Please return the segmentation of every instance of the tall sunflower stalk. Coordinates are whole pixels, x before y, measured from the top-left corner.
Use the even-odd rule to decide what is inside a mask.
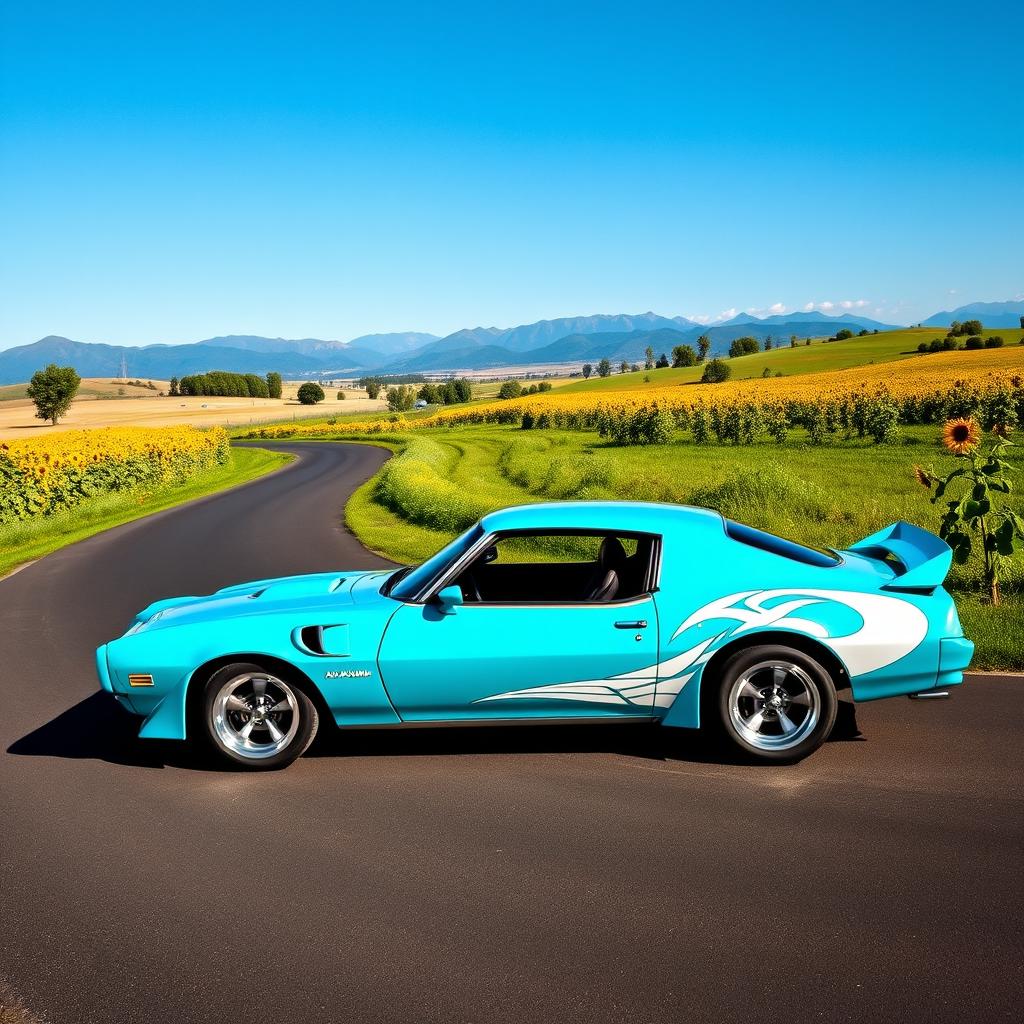
[[[955,563],[962,564],[970,557],[975,535],[980,539],[986,585],[992,605],[1000,604],[999,581],[1003,564],[1015,554],[1015,542],[1024,540],[1024,522],[1005,502],[993,507],[993,494],[1009,494],[1014,486],[1009,474],[1015,469],[1001,457],[1014,444],[1009,440],[1010,426],[998,424],[993,428],[993,439],[987,451],[981,451],[982,432],[974,417],[950,419],[944,426],[941,443],[961,462],[959,466],[944,476],[937,475],[933,469],[915,466],[916,479],[924,486],[933,490],[931,500],[933,505],[947,496],[946,507],[940,523],[939,535],[951,546]],[[947,490],[956,481],[960,483],[958,496],[948,500]]]

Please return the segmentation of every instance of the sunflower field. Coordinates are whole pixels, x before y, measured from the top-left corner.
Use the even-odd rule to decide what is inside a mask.
[[[75,506],[84,499],[107,492],[126,491],[141,486],[184,480],[212,466],[226,463],[230,456],[228,434],[220,427],[205,431],[189,426],[159,428],[115,428],[61,432],[34,439],[0,442],[0,523],[48,515]]]
[[[526,429],[590,430],[622,445],[659,444],[671,439],[677,429],[688,430],[694,443],[750,444],[766,438],[781,444],[795,427],[805,431],[811,444],[824,444],[840,434],[886,443],[897,439],[900,426],[940,423],[952,417],[975,417],[988,429],[997,425],[1014,426],[1024,418],[1024,349],[984,351],[966,367],[956,353],[940,353],[918,359],[801,376],[752,379],[716,384],[653,385],[646,391],[552,392],[443,410],[429,417],[404,422],[401,417],[344,423],[345,433],[376,433],[485,424],[509,425]],[[312,425],[286,424],[255,429],[246,436],[265,438],[337,434],[338,426],[329,423]]]

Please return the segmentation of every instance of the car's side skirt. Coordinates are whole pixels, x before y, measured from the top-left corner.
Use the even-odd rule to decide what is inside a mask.
[[[494,727],[550,725],[599,725],[652,724],[661,721],[658,717],[646,715],[630,716],[580,717],[462,719],[458,720],[423,720],[382,724],[365,723],[337,726],[340,731],[359,730],[379,730]]]

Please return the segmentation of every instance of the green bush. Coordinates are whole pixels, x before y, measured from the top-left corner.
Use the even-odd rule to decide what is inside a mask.
[[[374,500],[408,521],[434,529],[456,533],[468,528],[493,507],[476,499],[462,487],[448,478],[457,456],[429,439],[417,437],[410,441],[402,453],[388,460],[379,474]]]
[[[325,399],[325,394],[320,385],[313,382],[305,382],[299,388],[297,394],[297,398],[300,404],[307,405],[313,405],[317,404]]]
[[[731,367],[721,359],[715,358],[705,364],[701,379],[702,383],[721,383],[729,379],[731,375]]]

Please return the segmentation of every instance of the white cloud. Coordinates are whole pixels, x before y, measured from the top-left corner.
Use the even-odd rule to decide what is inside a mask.
[[[745,311],[748,315],[759,317],[781,314],[785,312],[787,308],[782,302],[777,302],[768,307],[748,307]]]
[[[718,320],[726,320],[735,317],[739,311],[737,308],[732,308],[721,311],[715,319]]]
[[[868,300],[862,299],[852,300],[851,299],[833,301],[829,300],[818,302],[808,302],[803,306],[803,310],[809,312],[815,310],[827,313],[840,308],[846,310],[857,309],[861,309],[871,304]]]

